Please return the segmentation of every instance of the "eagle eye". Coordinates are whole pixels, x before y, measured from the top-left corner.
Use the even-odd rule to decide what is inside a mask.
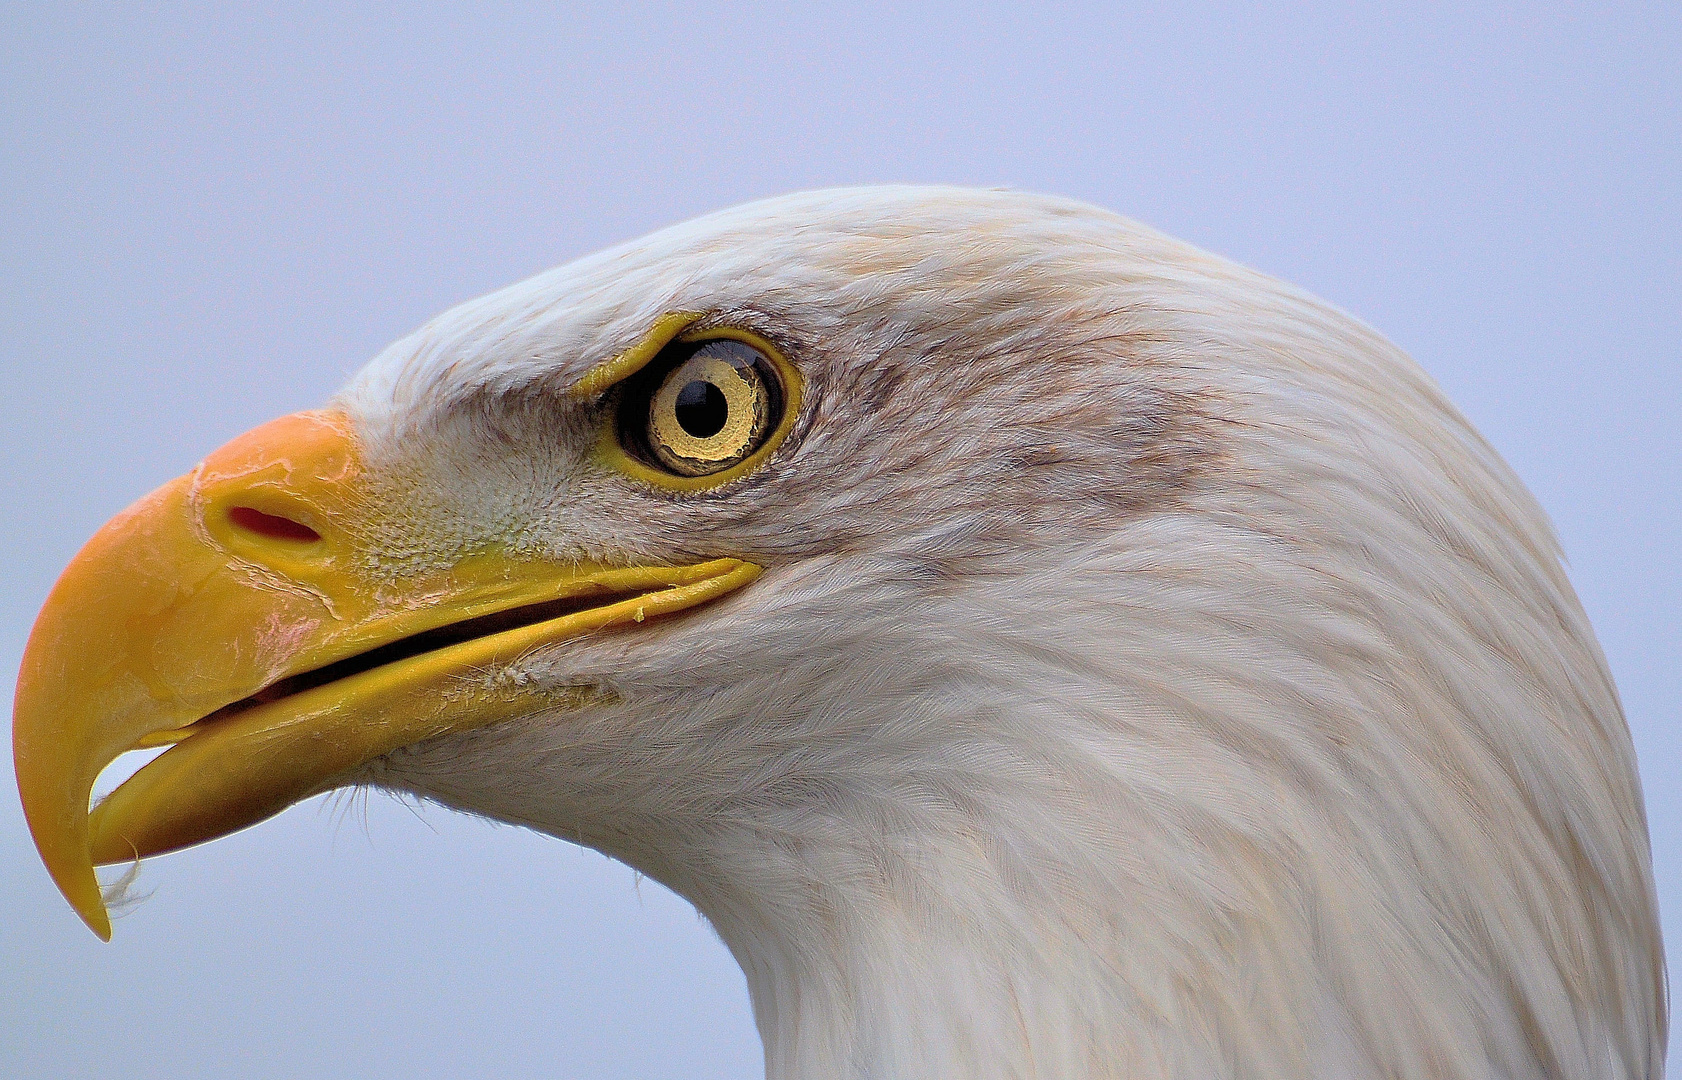
[[[782,392],[775,365],[755,346],[732,338],[677,344],[628,382],[621,399],[618,426],[622,445],[651,464],[679,477],[702,477],[719,473],[745,460],[763,446],[781,418]]]

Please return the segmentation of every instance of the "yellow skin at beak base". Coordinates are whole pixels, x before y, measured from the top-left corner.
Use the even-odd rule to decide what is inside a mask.
[[[681,567],[603,567],[477,553],[438,573],[396,583],[371,578],[357,545],[363,515],[356,444],[344,417],[320,412],[282,418],[233,441],[194,471],[149,495],[101,529],[64,572],[39,616],[26,648],[14,707],[14,756],[24,809],[43,861],[69,902],[97,935],[109,940],[110,927],[93,866],[182,848],[252,825],[321,790],[374,757],[418,741],[495,722],[534,707],[533,694],[496,674],[536,648],[588,632],[678,611],[723,595],[758,577],[761,568],[732,558]],[[275,684],[419,634],[490,614],[554,600],[568,601],[566,613],[405,657],[197,724],[202,718]],[[98,773],[128,749],[175,743],[116,790],[89,815],[89,798]],[[303,539],[240,528],[236,507],[303,525]]]

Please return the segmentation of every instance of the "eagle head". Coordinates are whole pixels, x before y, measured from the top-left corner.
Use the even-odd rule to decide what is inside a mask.
[[[1370,329],[1306,294],[1097,209],[1061,199],[951,188],[875,188],[804,193],[722,212],[595,255],[458,307],[387,349],[321,410],[282,418],[239,438],[107,524],[67,569],[34,627],[18,684],[14,741],[21,794],[42,858],[72,905],[102,937],[110,931],[93,867],[183,848],[253,824],[312,794],[352,784],[408,793],[598,848],[695,903],[744,967],[773,1077],[1659,1076],[1665,1023],[1662,963],[1640,790],[1614,687],[1541,513],[1516,479],[1417,366]],[[124,751],[170,747],[89,811],[96,776]]]

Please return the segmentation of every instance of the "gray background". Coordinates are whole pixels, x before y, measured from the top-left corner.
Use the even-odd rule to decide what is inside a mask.
[[[1641,757],[1666,926],[1682,942],[1682,752],[1675,738],[1682,327],[1682,5],[1578,8],[1338,5],[1016,8],[667,9],[412,7],[349,16],[333,5],[272,14],[8,4],[0,12],[0,422],[4,431],[0,527],[0,670],[9,681],[31,619],[60,567],[106,517],[229,437],[276,414],[317,404],[378,348],[447,306],[613,242],[738,201],[810,186],[875,181],[942,181],[1054,191],[1094,201],[1307,287],[1367,319],[1417,357],[1518,470],[1552,515],[1621,688]],[[101,946],[54,893],[31,848],[7,775],[0,787],[0,1075],[11,1077],[748,1077],[762,1070],[742,977],[686,903],[597,855],[525,833],[387,799],[314,801],[250,832],[146,865],[140,889],[153,891]]]

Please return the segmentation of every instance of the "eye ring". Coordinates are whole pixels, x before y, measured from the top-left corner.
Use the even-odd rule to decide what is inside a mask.
[[[609,422],[603,426],[598,461],[641,481],[679,492],[698,492],[729,482],[757,468],[788,435],[800,406],[803,379],[773,344],[750,330],[725,326],[680,333],[620,381],[610,397]]]

